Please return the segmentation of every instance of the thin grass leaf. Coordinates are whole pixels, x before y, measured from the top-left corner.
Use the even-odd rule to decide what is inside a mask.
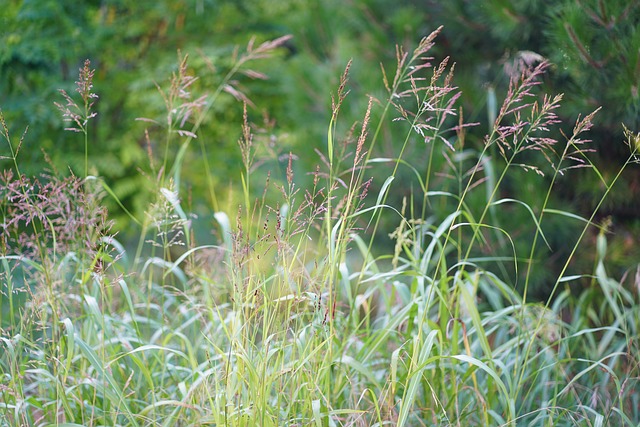
[[[515,419],[515,402],[509,395],[505,385],[496,371],[478,359],[464,355],[452,355],[450,357],[475,366],[481,369],[494,379],[502,395],[505,406],[508,415],[507,422],[510,422]]]
[[[419,299],[407,305],[391,317],[383,329],[374,330],[374,333],[365,340],[363,347],[359,352],[358,360],[362,363],[367,363],[369,360],[376,352],[379,348],[394,332],[402,322],[406,321],[408,315],[413,309],[415,305],[419,303]]]
[[[321,408],[321,403],[319,399],[316,399],[312,401],[312,409],[313,419],[315,423],[316,427],[324,427],[324,425],[322,421]]]
[[[217,245],[203,245],[189,249],[185,252],[172,263],[167,263],[171,266],[167,271],[166,270],[162,276],[164,280],[169,274],[177,274],[182,276],[186,278],[186,277],[182,271],[178,266],[186,259],[192,254],[201,250],[208,249],[224,249]],[[175,269],[180,270],[175,272]]]
[[[175,157],[173,164],[168,174],[173,177],[173,181],[175,185],[175,188],[179,190],[181,187],[181,175],[183,162],[189,146],[193,138],[191,135],[196,135],[192,132],[187,136],[185,140],[181,145],[179,150]]]
[[[480,314],[477,308],[476,302],[468,290],[466,285],[458,279],[457,282],[457,288],[459,291],[465,304],[465,307],[471,318],[474,328],[475,334],[486,357],[489,361],[493,360],[493,355],[492,350],[485,332],[486,332],[483,325]],[[477,289],[477,276],[475,280],[465,273],[468,280],[473,281],[472,286]]]
[[[351,356],[346,355],[342,355],[340,358],[336,359],[335,363],[344,365],[350,367],[362,375],[377,389],[381,389],[381,386],[376,378],[374,373],[364,365]]]
[[[84,180],[94,180],[98,181],[105,191],[115,200],[118,205],[127,215],[131,220],[139,226],[142,226],[142,223],[124,206],[118,197],[115,193],[111,188],[102,178],[93,176],[87,176]]]
[[[615,280],[609,278],[607,274],[603,263],[600,261],[596,268],[596,277],[601,288],[604,294],[609,306],[613,311],[616,319],[622,319],[626,316],[623,315],[622,309],[619,305],[614,296],[618,296],[620,292],[616,292],[619,285]]]
[[[585,362],[590,364],[586,368],[574,375],[571,379],[566,385],[558,394],[558,396],[561,396],[569,391],[578,380],[583,376],[589,373],[595,369],[602,369],[606,371],[610,374],[613,374],[610,367],[603,362],[607,359],[616,356],[625,356],[625,352],[619,352],[615,353],[612,353],[608,355],[597,361],[589,360],[580,358],[576,360],[579,362]],[[614,373],[614,378],[616,378]]]
[[[153,265],[165,270],[169,273],[173,274],[180,282],[184,286],[188,281],[187,277],[183,271],[174,263],[163,259],[158,257],[152,257],[145,262],[142,271],[143,275],[149,267]]]
[[[131,422],[133,426],[139,426],[135,416],[129,407],[128,400],[124,395],[118,384],[112,376],[109,371],[105,369],[105,364],[98,356],[93,349],[77,336],[75,341],[82,353],[96,372],[97,372],[99,378],[105,379],[106,383],[100,390],[103,391],[112,404],[117,408],[124,407],[124,416]],[[94,387],[101,387],[97,383]]]
[[[600,230],[604,230],[601,224],[595,223],[585,218],[573,213],[561,210],[546,208],[543,211],[543,213],[555,214],[556,215],[563,216],[580,221],[590,226],[590,227],[594,227]]]
[[[522,201],[515,199],[508,198],[504,198],[496,201],[491,204],[492,206],[497,205],[495,206],[505,203],[514,203],[519,204],[525,208],[529,213],[535,225],[536,229],[539,234],[543,239],[548,248],[551,250],[551,247],[547,240],[545,235],[531,207],[526,203]]]
[[[181,401],[177,400],[167,399],[169,400],[161,400],[147,406],[140,411],[139,416],[146,416],[150,412],[160,407],[167,406],[180,408],[185,409],[197,410],[198,412],[202,412],[202,408],[197,406],[185,403]]]
[[[394,176],[391,176],[387,177],[380,190],[377,197],[375,205],[378,206],[382,206],[383,199],[387,198],[386,197],[387,192],[391,184],[395,178]],[[374,211],[367,227],[369,227],[374,218],[376,211]]]
[[[86,427],[85,425],[73,423],[50,423],[45,425],[47,426],[45,427]]]
[[[233,252],[232,231],[230,223],[228,216],[223,212],[222,211],[214,213],[214,218],[221,228],[224,244],[229,255]]]
[[[463,213],[460,211],[455,211],[447,216],[443,222],[439,225],[434,233],[433,233],[431,241],[425,250],[423,255],[420,261],[419,271],[424,273],[422,274],[427,274],[429,265],[432,261],[434,252],[438,242],[443,235],[451,229],[452,225],[456,218]]]
[[[67,332],[66,336],[67,340],[66,345],[67,349],[65,367],[65,378],[71,371],[71,366],[73,358],[75,347],[75,330],[73,324],[69,318],[66,318],[61,321],[65,326],[66,332]]]
[[[433,329],[427,336],[422,343],[419,336],[415,336],[413,342],[413,354],[411,358],[411,367],[408,373],[409,382],[406,386],[400,405],[398,417],[397,426],[402,427],[407,423],[408,418],[416,399],[420,382],[422,377],[422,372],[426,369],[428,364],[427,360],[433,360],[428,358],[439,332]]]

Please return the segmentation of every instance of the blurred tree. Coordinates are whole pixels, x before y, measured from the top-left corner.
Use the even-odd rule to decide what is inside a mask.
[[[640,98],[638,94],[640,73],[640,2],[621,0],[550,0],[520,1],[492,0],[480,2],[461,0],[443,2],[429,1],[430,19],[445,24],[443,36],[438,48],[442,55],[452,55],[458,61],[456,80],[463,90],[463,99],[472,115],[469,120],[491,116],[491,97],[505,93],[510,62],[520,57],[544,58],[554,64],[541,89],[546,93],[564,93],[563,106],[559,113],[568,132],[575,119],[603,106],[596,118],[596,126],[589,134],[596,150],[592,158],[609,179],[630,154],[624,142],[622,124],[636,130],[640,129]],[[640,249],[629,244],[640,227],[640,170],[636,164],[626,170],[597,218],[614,217],[612,230],[617,232],[611,244],[626,256],[617,257],[613,264],[618,267],[621,275],[629,265],[629,260],[640,260]],[[596,175],[587,171],[574,171],[574,178],[561,181],[562,198],[553,203],[565,207],[570,204],[586,215],[594,209],[604,189]],[[523,194],[519,189],[530,187],[532,176],[523,176],[510,185],[519,196]],[[549,225],[550,236],[563,236],[562,229],[557,226]],[[591,260],[595,249],[584,247],[586,264]],[[562,254],[563,239],[557,241],[556,256]]]
[[[137,168],[148,170],[147,144],[144,138],[145,125],[135,120],[140,116],[163,122],[165,105],[156,83],[165,89],[179,62],[177,51],[191,55],[192,72],[202,77],[192,89],[200,94],[215,90],[230,66],[235,44],[245,45],[251,37],[250,28],[258,22],[257,14],[246,22],[242,3],[199,0],[130,2],[126,1],[11,0],[6,7],[0,8],[0,20],[3,29],[0,36],[0,105],[12,130],[30,128],[19,157],[23,172],[38,175],[45,167],[54,167],[65,173],[70,169],[79,175],[83,169],[84,147],[78,135],[63,132],[64,124],[52,102],[61,100],[58,89],[64,89],[73,96],[78,70],[87,57],[95,68],[94,91],[100,96],[96,103],[98,115],[89,127],[89,157],[93,172],[103,176],[128,207],[141,214],[144,210],[150,187]],[[200,130],[211,146],[211,165],[222,179],[232,176],[240,162],[235,141],[240,129],[242,106],[228,93],[222,93]],[[165,139],[162,129],[151,127],[149,135],[152,148]],[[256,115],[275,97],[271,88],[271,96],[262,101],[257,95]],[[251,76],[238,75],[236,84],[242,85],[251,80]],[[198,184],[200,177],[187,175],[187,180]],[[47,153],[52,163],[48,166],[40,149]],[[177,141],[171,149],[174,154],[179,145]],[[259,43],[266,35],[257,34]],[[191,160],[199,160],[196,153]]]
[[[96,69],[94,89],[98,96],[98,116],[90,127],[90,163],[129,208],[141,214],[146,206],[148,179],[137,170],[150,171],[144,129],[148,129],[151,149],[160,152],[167,135],[162,126],[135,121],[139,116],[163,122],[166,108],[155,82],[165,89],[179,62],[177,52],[189,55],[190,72],[200,78],[192,87],[194,97],[216,89],[232,65],[231,58],[236,45],[244,46],[253,35],[260,41],[293,33],[278,59],[257,64],[255,70],[271,76],[264,82],[239,73],[234,83],[254,101],[249,111],[251,121],[263,128],[261,144],[263,167],[283,176],[286,165],[279,154],[324,147],[332,93],[348,60],[353,58],[349,101],[341,111],[340,127],[345,131],[364,114],[367,93],[384,100],[380,63],[393,72],[396,42],[410,50],[420,38],[443,24],[445,29],[437,41],[435,64],[448,55],[457,63],[455,81],[462,91],[466,120],[485,123],[468,132],[469,147],[478,146],[508,84],[508,67],[517,57],[547,58],[555,65],[542,91],[566,94],[562,117],[569,123],[603,105],[592,136],[604,161],[614,170],[624,153],[620,122],[635,130],[640,128],[638,87],[640,76],[640,2],[620,0],[489,0],[485,1],[455,0],[165,0],[132,2],[123,0],[7,0],[0,9],[0,105],[16,135],[27,125],[31,126],[19,159],[25,173],[36,174],[46,166],[40,148],[44,149],[63,173],[69,166],[78,173],[82,170],[84,147],[77,135],[63,132],[63,123],[53,105],[60,87],[72,94],[78,69],[87,57]],[[198,144],[192,144],[185,160],[192,166],[184,170],[184,183],[190,188],[194,205],[207,199],[200,166],[206,161],[219,188],[237,180],[240,158],[236,143],[240,130],[242,107],[230,93],[222,92],[200,127]],[[614,215],[626,221],[622,236],[638,229],[636,218],[640,216],[640,172],[630,168],[603,215]],[[602,190],[600,183],[584,179],[566,182],[564,198],[555,204],[571,203],[588,213]],[[377,156],[391,156],[402,129],[386,125]],[[504,191],[529,188],[524,197],[535,203],[537,177],[524,173]],[[430,155],[422,142],[414,139],[406,156],[421,165]],[[299,179],[320,161],[313,154],[295,162]],[[500,220],[516,229],[526,219],[508,211]],[[398,206],[403,196],[411,196],[411,174],[406,171],[404,192],[396,192]],[[371,169],[378,187],[385,181],[384,172]],[[561,248],[564,235],[550,223],[550,227]],[[435,168],[444,166],[443,156],[437,156]],[[206,145],[207,159],[203,158],[200,143]],[[180,142],[169,147],[175,154]]]

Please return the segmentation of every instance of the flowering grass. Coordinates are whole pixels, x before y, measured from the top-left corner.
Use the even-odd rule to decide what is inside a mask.
[[[586,134],[598,116],[595,112],[580,118],[563,141],[554,140],[552,130],[561,126],[555,112],[562,99],[535,93],[548,64],[517,63],[509,90],[481,146],[471,148],[464,138],[469,127],[456,103],[459,96],[448,59],[433,67],[428,56],[438,32],[434,32],[409,53],[398,47],[394,71],[382,70],[387,99],[370,99],[362,120],[346,135],[338,134],[341,107],[348,101],[349,64],[333,99],[326,146],[309,187],[298,186],[290,153],[282,183],[258,172],[256,139],[247,112],[248,97],[232,82],[235,72],[264,77],[246,68],[251,61],[267,56],[287,38],[246,48],[218,89],[194,99],[186,56],[164,94],[167,121],[144,120],[166,132],[159,159],[150,145],[150,168],[156,197],[144,218],[134,218],[141,235],[134,251],[127,250],[112,233],[101,199],[114,194],[98,177],[90,176],[62,178],[53,173],[30,179],[19,174],[19,147],[3,122],[3,134],[16,170],[4,172],[0,184],[3,225],[1,241],[0,425],[69,426],[236,426],[611,425],[640,424],[639,271],[615,279],[606,270],[606,226],[595,224],[596,210],[588,219],[548,205],[556,180],[580,166],[601,177],[604,201],[618,177],[604,177],[590,160]],[[232,211],[225,211],[206,169],[216,244],[198,244],[181,179],[185,154],[197,138],[205,160],[207,148],[197,132],[204,117],[222,91],[246,103],[240,146],[243,164]],[[581,225],[547,302],[528,299],[528,281],[540,243],[546,244],[545,221],[552,215]],[[504,183],[518,168],[547,176],[547,196],[539,207],[502,195]],[[81,108],[65,92],[62,111],[86,137],[93,116],[90,63],[80,73]],[[496,222],[494,212],[507,206],[528,211],[534,231],[532,236],[517,235]],[[598,238],[593,271],[568,274],[575,253],[589,231]],[[394,157],[376,157],[376,147],[385,137],[385,125],[405,130]],[[414,173],[416,192],[399,207],[389,203],[406,184],[396,179],[403,167]],[[428,152],[428,165],[417,165],[404,155],[418,143]],[[524,293],[515,292],[517,278],[494,266],[524,267]],[[631,156],[621,170],[637,160],[638,135],[626,132]],[[507,258],[487,252],[497,240],[514,249]],[[393,245],[379,245],[375,238],[391,222]],[[529,253],[516,253],[514,238],[531,242]],[[383,183],[369,180],[372,169],[387,174]],[[447,170],[436,170],[435,156],[444,156]],[[480,197],[485,203],[478,211],[468,201]],[[450,183],[438,188],[443,175]],[[433,206],[447,206],[443,215]],[[175,157],[168,150],[178,144]]]

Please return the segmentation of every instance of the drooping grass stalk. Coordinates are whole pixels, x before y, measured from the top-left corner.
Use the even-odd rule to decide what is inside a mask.
[[[513,146],[506,147],[512,151],[500,175],[493,186],[484,208],[478,220],[469,219],[473,232],[465,252],[460,259],[459,273],[464,272],[468,260],[485,218],[494,202],[495,197],[501,184],[514,162],[517,155],[525,149],[531,132],[553,120],[555,116],[544,117],[550,114],[559,101],[559,98],[544,102],[541,111],[537,114],[536,103],[532,108],[532,118],[523,134],[519,135],[518,127],[506,128],[498,126],[508,114],[514,112],[519,120],[519,111],[532,104],[518,105],[526,96],[530,96],[529,89],[536,84],[533,79],[543,71],[545,64],[543,64],[528,75],[523,75],[521,84],[517,85],[515,80],[511,81],[510,91],[501,109],[491,134],[487,137],[484,147],[470,173],[464,189],[459,197],[455,213],[466,216],[462,210],[467,195],[473,185],[475,176],[482,165],[488,149],[493,145],[501,143],[505,138],[515,134],[517,138]],[[451,241],[451,231],[465,224],[457,221],[452,221],[444,239],[444,247],[448,246]],[[448,309],[441,298],[440,307],[441,330],[445,330]],[[443,249],[440,253],[440,261],[436,263],[434,278],[438,276],[446,252]],[[452,342],[457,342],[457,334],[461,331],[455,323]],[[447,290],[447,281],[440,280],[441,287],[440,291],[443,295]],[[487,356],[492,367],[492,357],[489,347],[485,346],[484,350],[489,352]],[[461,234],[459,229],[457,238],[461,239]],[[502,128],[503,135],[497,134]],[[427,299],[432,300],[433,293]],[[505,147],[499,149],[504,153]]]
[[[511,129],[507,129],[504,135],[499,135],[500,125],[511,112],[519,115],[519,111],[530,106],[534,109],[532,115],[537,113],[537,104],[531,104],[517,105],[527,96],[531,96],[529,89],[536,84],[534,79],[541,74],[547,65],[543,63],[534,70],[529,71],[530,75],[522,74],[522,83],[518,85],[516,79],[512,80],[510,91],[499,113],[498,117],[491,133],[486,139],[485,143],[476,163],[471,172],[460,198],[456,212],[463,208],[463,203],[474,182],[475,176],[480,170],[488,149],[511,136],[518,136],[513,147],[507,147],[511,152],[510,157],[505,157],[506,163],[494,186],[485,206],[473,229],[473,233],[465,254],[462,259],[468,259],[479,233],[480,228],[494,201],[502,182],[515,162],[517,155],[526,149],[532,133],[537,130],[546,115],[551,114],[553,109],[557,108],[561,98],[557,97],[552,100],[545,100],[540,112],[532,117],[533,121],[526,123],[526,130],[523,134],[515,135]],[[556,117],[552,115],[551,120]],[[445,242],[449,240],[448,235]],[[506,150],[501,147],[501,151]]]
[[[372,153],[390,109],[394,104],[394,98],[400,97],[399,90],[402,84],[406,83],[408,78],[411,83],[412,87],[409,93],[413,92],[418,100],[419,93],[412,76],[429,67],[425,54],[434,46],[434,41],[443,28],[439,27],[428,36],[422,39],[410,58],[402,48],[396,46],[396,72],[390,85],[383,66],[382,68],[384,84],[389,97],[385,103],[375,131],[372,136],[364,161],[365,165],[369,163]],[[418,111],[411,121],[411,129],[417,129],[418,122],[425,110],[431,91],[427,90],[418,106]],[[409,130],[405,137],[392,173],[388,179],[394,179],[404,152],[409,142],[411,133]],[[379,226],[381,217],[378,209],[371,235],[375,235]],[[432,81],[432,86],[437,80],[444,69],[440,68],[440,75],[435,72]],[[387,192],[380,201],[382,206],[386,202]],[[372,248],[373,241],[369,242],[369,252]],[[404,117],[406,121],[409,117]]]
[[[172,177],[177,192],[181,192],[181,181],[182,163],[192,140],[196,138],[201,125],[206,119],[210,110],[222,93],[226,92],[245,101],[249,99],[232,85],[231,80],[247,63],[258,59],[267,58],[280,46],[292,37],[284,36],[272,41],[266,41],[258,46],[254,46],[255,39],[251,39],[246,48],[246,52],[239,55],[235,51],[232,65],[212,94],[207,94],[193,101],[190,100],[189,88],[198,78],[189,75],[187,68],[188,55],[181,57],[178,72],[172,76],[170,87],[166,94],[159,86],[158,88],[164,100],[167,113],[167,125],[164,154],[162,160],[162,170],[158,189],[166,187],[166,176]],[[202,138],[200,138],[200,147],[205,169],[205,173],[209,194],[214,212],[219,212],[219,205],[208,159],[208,154]],[[169,152],[172,139],[175,131],[184,137],[169,171]],[[175,123],[181,119],[180,115],[196,117],[189,130],[181,129],[175,129]],[[147,221],[142,227],[141,237],[138,243],[135,260],[141,256],[149,224]],[[252,72],[252,76],[262,78],[260,73]]]
[[[30,184],[21,174],[17,159],[21,147],[27,132],[28,128],[26,128],[14,152],[13,144],[4,116],[0,109],[0,123],[2,127],[3,136],[8,145],[16,172],[19,185],[18,191],[20,192],[24,201],[29,206],[26,206],[27,213],[30,217],[28,226],[33,232],[33,239],[41,262],[40,265],[34,263],[33,267],[43,274],[46,290],[47,302],[52,309],[54,317],[52,325],[52,332],[55,337],[59,318],[56,318],[56,305],[53,290],[53,281],[50,269],[55,263],[55,258],[56,238],[54,228],[49,219],[42,211],[32,197],[29,190]],[[53,257],[50,257],[44,245],[42,236],[43,230],[38,226],[36,218],[40,218],[49,225],[53,235],[53,246],[54,252]],[[7,282],[8,290],[12,291],[8,295],[10,307],[10,316],[13,329],[18,325],[14,324],[16,309],[14,302],[14,291],[11,285],[13,282],[9,277]],[[11,254],[3,253],[7,250],[5,236],[3,236],[2,256],[5,257]],[[8,275],[10,271],[6,258],[3,258],[3,264],[7,267],[6,271]],[[7,212],[3,212],[3,219],[6,221]],[[29,324],[26,329],[31,327]],[[6,229],[2,231],[6,233]]]
[[[276,49],[292,38],[289,34],[270,41],[266,41],[258,46],[254,46],[255,39],[251,39],[246,48],[246,52],[238,56],[234,53],[233,64],[229,71],[225,74],[220,83],[212,94],[207,96],[204,102],[202,103],[203,107],[192,126],[180,148],[177,157],[178,160],[184,155],[191,141],[196,135],[202,124],[207,117],[210,110],[220,95],[224,92],[229,93],[246,101],[246,96],[232,86],[230,82],[233,77],[248,63],[256,60],[270,57]],[[209,167],[207,150],[203,140],[201,138],[200,143],[202,157],[205,163],[205,171],[212,204],[214,211],[218,211],[218,203],[210,167]],[[176,175],[176,168],[179,168],[181,162],[176,162],[172,168],[171,175]],[[251,73],[257,77],[262,75],[258,73]]]
[[[615,176],[612,178],[610,183],[605,183],[606,187],[603,194],[583,227],[581,232],[573,246],[560,272],[545,304],[544,309],[549,307],[566,272],[585,235],[592,225],[595,218],[600,208],[607,198],[612,189],[622,174],[630,164],[638,161],[638,153],[640,149],[638,146],[637,141],[640,136],[631,134],[628,130],[625,135],[631,152],[627,159],[619,169]],[[530,359],[535,337],[541,327],[542,321],[541,317],[537,323],[532,338],[529,342],[525,351],[524,358],[522,365],[523,368],[520,373],[518,383],[523,383],[527,361]],[[581,123],[587,126],[590,122],[589,115]]]
[[[438,98],[430,89],[427,89],[423,97],[423,101],[418,104],[418,112],[411,121],[411,130],[418,128],[420,119],[422,115],[431,110],[427,107],[430,106],[435,102],[446,102],[447,100],[440,93]],[[391,176],[395,176],[398,166],[402,160],[402,155],[409,139],[409,134],[407,134],[405,141],[400,151],[400,155],[396,161],[394,169]],[[438,78],[442,75],[446,61],[441,64],[431,81],[431,87],[433,88]],[[436,113],[437,121],[440,125],[442,122],[440,115],[447,115],[449,104],[445,108],[441,110],[436,107]],[[433,137],[431,141],[432,146],[431,150],[433,154],[433,147],[439,136],[440,128],[438,127],[433,130]],[[440,319],[445,323],[441,326],[441,330],[444,331],[448,316],[443,316],[445,310],[448,310],[441,305],[440,311],[441,315]],[[439,281],[443,287],[440,292],[446,292],[446,288],[448,285],[448,281],[445,274]],[[422,312],[422,316],[419,322],[421,324],[426,322],[427,309],[423,309]],[[428,195],[428,183],[429,177],[427,177],[423,186],[425,197]],[[442,93],[447,94],[452,89],[447,89],[449,83],[445,82],[444,89],[441,89]],[[411,406],[410,402],[414,400],[412,398],[405,402],[409,405],[403,405],[403,410]],[[441,258],[440,262],[437,263],[436,272],[442,264],[443,258]],[[422,327],[418,331],[417,340],[422,334]],[[380,217],[378,216],[374,230],[377,228]],[[457,340],[454,335],[451,341],[455,343]],[[431,165],[427,168],[429,175],[431,170]],[[444,293],[441,297],[442,304],[444,302]],[[446,242],[450,241],[448,235],[445,241]],[[414,91],[417,95],[418,92],[414,86]],[[459,203],[463,204],[463,199],[461,199]],[[406,421],[403,417],[401,423]],[[451,75],[449,75],[446,80],[450,79]],[[383,199],[384,201],[386,198],[386,192]],[[435,101],[430,97],[434,97],[437,101]],[[423,211],[427,207],[423,205]],[[431,285],[431,289],[435,289],[435,287]],[[415,84],[412,79],[410,83]],[[456,352],[455,347],[452,352]],[[485,412],[485,421],[487,416]],[[370,249],[372,243],[370,241]],[[428,297],[428,301],[432,300]],[[428,303],[424,307],[428,307]],[[419,345],[417,341],[415,345]],[[477,390],[477,382],[475,382],[476,386]],[[469,350],[467,346],[467,353]],[[473,377],[475,381],[475,374]],[[455,100],[455,96],[452,98]]]
[[[535,230],[529,256],[527,262],[527,270],[525,274],[525,283],[523,289],[523,305],[526,304],[531,273],[538,239],[542,234],[541,225],[558,176],[563,174],[563,165],[570,153],[569,149],[574,149],[577,151],[572,155],[580,154],[590,163],[589,159],[585,156],[582,148],[577,146],[577,143],[582,142],[578,138],[580,133],[587,131],[591,128],[594,115],[601,109],[599,108],[576,124],[572,135],[565,145],[563,151],[559,157],[557,165],[552,176],[543,201],[541,205],[540,212],[537,221],[538,225]],[[591,164],[592,168],[597,171],[596,165]]]
[[[636,394],[627,378],[634,368],[620,366],[624,351],[599,349],[598,332],[606,333],[601,342],[612,342],[620,329],[626,336],[617,344],[630,346],[632,326],[607,323],[593,332],[588,313],[573,310],[572,335],[545,342],[550,317],[575,301],[566,293],[545,308],[526,302],[512,287],[471,259],[471,247],[483,241],[483,229],[503,231],[496,225],[484,222],[492,206],[507,202],[497,191],[517,163],[516,155],[533,133],[523,132],[504,160],[506,165],[487,195],[487,203],[477,219],[467,202],[490,151],[482,152],[470,173],[462,174],[462,155],[456,167],[457,195],[434,188],[431,176],[435,139],[455,129],[444,130],[445,119],[452,111],[452,87],[420,86],[417,73],[406,66],[398,67],[397,78],[381,117],[387,118],[389,106],[405,108],[394,94],[416,96],[416,112],[406,115],[410,130],[399,141],[399,154],[373,205],[365,205],[365,166],[389,161],[371,157],[383,123],[372,124],[374,103],[370,100],[348,163],[337,143],[338,108],[334,105],[328,130],[326,182],[317,170],[312,189],[297,188],[290,155],[284,183],[275,182],[283,202],[268,207],[266,194],[273,184],[256,171],[249,118],[245,107],[240,148],[243,159],[241,207],[233,227],[226,213],[215,212],[223,244],[195,246],[180,197],[179,177],[186,143],[170,167],[142,229],[144,245],[158,245],[164,253],[174,243],[166,231],[183,231],[186,251],[175,259],[135,255],[136,275],[125,262],[110,258],[106,242],[83,264],[71,256],[49,269],[51,289],[39,319],[21,318],[11,326],[25,332],[30,323],[52,322],[57,315],[59,333],[42,347],[34,333],[20,339],[0,333],[0,372],[11,390],[0,386],[0,421],[6,408],[17,413],[7,424],[160,426],[189,425],[337,425],[533,425],[583,422],[594,424],[634,419],[621,400]],[[412,170],[423,192],[423,210],[392,206],[401,219],[394,253],[374,257],[370,249],[379,247],[357,235],[358,221],[370,217],[376,228],[401,164]],[[406,159],[412,132],[432,116],[438,125],[421,136],[432,137],[426,176]],[[426,216],[427,204],[432,197],[454,198],[457,208],[438,224]],[[600,399],[613,390],[621,401],[605,407],[622,415],[599,414],[601,406],[588,405],[591,392]],[[544,239],[540,223],[552,211],[546,208],[549,188],[540,214],[534,217],[536,235]],[[68,270],[73,298],[54,288]],[[487,146],[500,153],[499,119]],[[358,251],[364,265],[353,265],[347,251]],[[61,237],[55,237],[56,255],[64,253]],[[380,292],[379,312],[375,313],[373,292]],[[441,89],[440,103],[425,104]],[[16,260],[7,254],[1,260],[5,266]],[[484,292],[484,305],[477,306],[476,297]],[[577,359],[585,349],[589,365]],[[346,92],[346,72],[338,99]],[[14,275],[1,276],[12,287]],[[211,249],[213,258],[196,258]],[[619,176],[605,186],[609,194]],[[262,198],[252,195],[263,184]],[[584,385],[596,387],[581,393]]]
[[[92,110],[96,98],[98,98],[96,94],[92,92],[93,88],[93,78],[95,70],[91,69],[89,60],[87,58],[79,72],[79,76],[76,82],[76,90],[83,101],[80,107],[64,89],[58,90],[66,102],[63,104],[56,102],[54,104],[62,114],[64,121],[71,123],[71,126],[64,129],[74,132],[78,132],[83,134],[84,150],[84,175],[85,179],[89,175],[88,156],[88,129],[89,121],[98,114]]]

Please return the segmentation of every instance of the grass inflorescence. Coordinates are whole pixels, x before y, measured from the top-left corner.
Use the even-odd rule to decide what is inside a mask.
[[[349,64],[332,99],[326,149],[316,153],[319,161],[307,188],[297,183],[294,152],[284,156],[286,167],[281,180],[261,171],[258,142],[247,111],[252,101],[233,83],[236,72],[261,79],[267,77],[246,67],[251,61],[269,56],[287,37],[236,52],[232,68],[214,91],[197,96],[190,93],[196,82],[183,55],[166,91],[158,86],[166,105],[166,121],[143,119],[164,133],[164,141],[156,151],[149,137],[149,181],[156,195],[144,218],[133,218],[141,233],[133,251],[118,241],[100,200],[115,193],[84,165],[84,177],[61,178],[55,171],[32,179],[19,173],[19,147],[3,121],[3,136],[15,165],[1,176],[0,297],[0,425],[69,426],[226,426],[621,425],[640,423],[639,269],[617,279],[606,273],[607,224],[596,225],[596,209],[589,218],[553,207],[549,201],[556,182],[577,167],[588,168],[602,180],[602,201],[613,190],[617,177],[604,177],[590,160],[586,134],[597,118],[596,112],[583,116],[561,140],[562,124],[555,113],[563,97],[542,96],[535,91],[549,64],[513,64],[511,85],[480,146],[465,141],[467,130],[449,58],[434,66],[429,54],[439,31],[435,31],[409,53],[398,46],[394,72],[382,69],[385,99],[370,98],[361,120],[339,135],[340,110],[349,102]],[[222,91],[245,103],[239,148],[243,165],[225,211],[210,170],[202,171],[208,184],[209,226],[217,237],[211,244],[200,244],[181,172],[192,141],[198,138],[203,160],[209,155],[198,127]],[[561,271],[544,302],[528,298],[528,284],[540,245],[549,245],[544,222],[551,216],[579,225]],[[88,144],[87,122],[93,116],[92,70],[88,61],[79,72],[80,107],[67,93],[58,107]],[[548,194],[540,205],[532,206],[503,189],[505,183],[519,168],[539,174]],[[526,210],[534,233],[527,236],[502,227],[496,210]],[[597,246],[593,271],[571,272],[572,260],[586,236],[596,236]],[[389,127],[404,132],[393,157],[376,157]],[[638,160],[639,136],[627,130],[630,157],[619,171]],[[426,153],[426,164],[416,164],[410,156],[418,147]],[[399,177],[402,169],[413,175],[410,192]],[[530,242],[527,253],[518,253],[516,239]],[[393,243],[376,242],[386,232]],[[510,247],[507,255],[492,250]]]

